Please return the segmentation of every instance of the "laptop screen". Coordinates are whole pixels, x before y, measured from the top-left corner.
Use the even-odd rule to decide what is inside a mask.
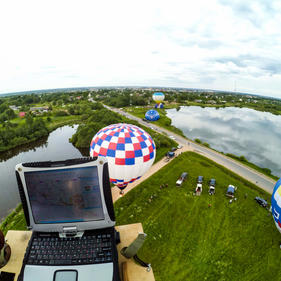
[[[39,224],[82,222],[97,220],[103,220],[104,218],[97,167],[93,167],[71,168],[31,172],[25,172],[25,178],[28,194],[33,216],[35,223]]]

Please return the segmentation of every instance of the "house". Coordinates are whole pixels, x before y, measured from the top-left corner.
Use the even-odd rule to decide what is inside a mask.
[[[10,105],[9,108],[15,111],[20,109],[18,108],[20,107],[18,107],[14,105]]]
[[[45,107],[31,107],[30,110],[32,113],[37,113],[35,112],[39,113],[49,112],[47,111],[49,111],[49,107],[47,106],[43,106]]]

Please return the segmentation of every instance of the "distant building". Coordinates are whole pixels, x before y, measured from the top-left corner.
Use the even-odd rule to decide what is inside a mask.
[[[201,99],[198,99],[194,100],[194,102],[201,103],[203,101]]]
[[[15,111],[20,109],[18,108],[20,107],[14,106],[16,105],[12,105],[8,107],[13,110]]]
[[[47,106],[43,107],[31,107],[30,110],[32,113],[37,113],[35,112],[40,113],[48,112],[49,111],[49,107]]]
[[[19,116],[20,118],[24,118],[26,114],[26,112],[19,112]]]
[[[218,103],[214,100],[208,100],[207,103],[210,104],[215,104]]]
[[[94,103],[96,103],[96,101],[91,97],[87,99],[89,100],[87,101]]]

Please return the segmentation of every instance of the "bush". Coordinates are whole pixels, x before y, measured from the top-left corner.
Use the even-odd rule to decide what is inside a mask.
[[[246,158],[245,159],[245,155],[244,157],[243,155],[239,157],[240,161],[247,162],[248,162]]]
[[[196,143],[201,144],[202,142],[200,139],[196,138],[195,141]]]
[[[58,117],[61,116],[65,116],[69,115],[66,111],[60,110],[61,111],[57,111],[53,114]]]
[[[210,148],[210,145],[206,142],[204,142],[203,145],[209,148]]]

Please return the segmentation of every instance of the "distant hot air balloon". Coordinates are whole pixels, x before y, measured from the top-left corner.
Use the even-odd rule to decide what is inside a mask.
[[[142,129],[134,125],[121,123],[110,125],[100,130],[92,139],[90,147],[90,156],[94,157],[99,155],[107,157],[109,169],[110,182],[118,186],[121,191],[129,184],[140,178],[151,166],[153,164],[156,154],[156,149],[155,144],[151,136]]]
[[[155,92],[152,97],[154,101],[158,104],[159,104],[163,101],[165,97],[163,93],[161,92]]]
[[[148,110],[145,115],[145,118],[149,121],[157,121],[160,117],[159,113],[155,110],[151,109],[153,110]]]
[[[163,103],[158,103],[160,104],[156,104],[155,107],[156,108],[164,108],[164,107]]]
[[[272,213],[274,220],[276,226],[280,233],[281,233],[281,179],[279,179],[276,184],[273,190],[272,197],[271,196]]]

